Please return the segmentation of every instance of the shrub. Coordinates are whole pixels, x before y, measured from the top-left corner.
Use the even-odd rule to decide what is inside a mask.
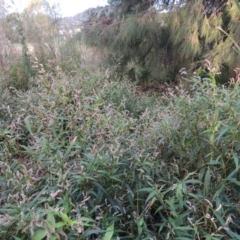
[[[239,227],[239,188],[240,184],[239,173],[239,85],[230,90],[219,88],[207,82],[200,86],[196,83],[193,95],[189,94],[161,98],[157,100],[146,96],[136,97],[132,94],[135,87],[126,83],[117,84],[108,80],[98,73],[80,72],[68,79],[62,72],[49,80],[47,74],[39,77],[37,86],[24,93],[16,92],[19,108],[15,108],[7,94],[1,95],[5,115],[0,126],[0,143],[1,151],[0,206],[1,222],[0,235],[2,239],[55,239],[59,238],[76,239],[111,239],[111,237],[122,239],[239,239],[240,232]],[[12,114],[8,119],[7,112]]]
[[[136,86],[131,83],[121,80],[123,81],[112,81],[108,82],[106,86],[103,90],[101,95],[105,102],[114,105],[118,111],[127,111],[130,115],[134,117],[138,117],[142,115],[142,114],[147,108],[151,108],[153,107],[156,100],[156,98],[152,97],[145,97],[143,93],[141,97],[137,96]]]

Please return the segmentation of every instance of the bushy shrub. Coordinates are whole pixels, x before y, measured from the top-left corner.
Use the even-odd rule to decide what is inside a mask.
[[[115,108],[119,111],[126,111],[131,115],[129,116],[137,117],[141,116],[142,113],[148,108],[148,109],[153,107],[154,105],[154,101],[157,101],[156,100],[153,96],[152,98],[144,96],[144,94],[140,97],[137,95],[136,86],[126,81],[121,80],[123,81],[114,81],[108,82],[106,86],[103,90],[101,95],[105,102],[114,105]]]
[[[46,75],[39,76],[38,86],[24,93],[17,92],[19,108],[14,108],[8,95],[1,95],[5,115],[0,127],[0,170],[1,174],[0,183],[0,239],[55,239],[59,238],[76,239],[167,239],[238,239],[240,235],[239,188],[240,184],[239,173],[239,85],[231,89],[221,89],[207,82],[200,86],[196,83],[193,94],[164,97],[157,100],[146,96],[134,97],[134,86],[123,82],[119,84],[104,79],[103,75],[80,71],[74,76],[68,79],[62,72],[49,80]],[[11,114],[11,121],[7,121],[7,112]]]

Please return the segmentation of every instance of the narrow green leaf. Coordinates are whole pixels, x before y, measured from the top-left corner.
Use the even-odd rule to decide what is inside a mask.
[[[217,141],[218,142],[219,142],[222,136],[231,129],[231,126],[227,125],[228,126],[223,126],[220,130],[218,135],[216,139]]]
[[[177,205],[174,204],[171,200],[172,199],[168,200],[165,200],[165,203],[168,205],[172,212],[175,212],[176,210]]]
[[[111,177],[109,178],[113,180],[121,183],[122,181],[118,178],[113,176],[109,176]]]
[[[47,140],[44,136],[42,139],[41,137],[41,142],[42,150],[45,150],[47,146]]]
[[[69,195],[67,191],[64,196],[63,207],[64,207],[64,211],[68,214],[70,212],[71,208],[71,202],[70,204]]]
[[[186,227],[177,226],[179,227],[174,227],[175,230],[182,230],[188,232],[186,231],[193,230],[193,228],[192,227],[184,226]]]
[[[238,240],[240,239],[240,235],[228,229],[225,231],[233,238],[231,239]]]
[[[54,240],[59,239],[57,236],[51,235],[50,236],[50,240]]]
[[[40,197],[46,189],[48,186],[47,184],[42,190],[43,191],[39,192],[37,196],[29,203],[28,207],[29,209],[33,207],[34,206],[37,201],[38,203],[38,201]]]
[[[105,234],[103,238],[103,240],[111,240],[114,233],[114,223],[107,228],[107,232]]]
[[[227,178],[228,181],[237,185],[240,186],[240,181],[238,181],[234,178]]]
[[[142,225],[144,222],[144,218],[142,216],[138,221],[138,225],[141,226],[142,226]]]
[[[194,199],[198,200],[202,199],[201,196],[197,195],[199,194],[194,194],[190,192],[187,191],[186,194]]]
[[[31,124],[30,123],[28,119],[29,119],[29,116],[24,119],[24,124],[25,122],[26,127],[30,134],[32,134]]]
[[[55,224],[55,228],[59,228],[65,226],[67,224],[64,222],[59,222]]]
[[[236,169],[237,171],[239,168],[239,160],[238,155],[235,151],[233,154],[233,158],[235,163]]]
[[[142,218],[137,221],[138,231],[138,236],[141,236],[143,228],[142,227],[143,222],[144,224],[144,219],[145,218],[141,217]]]
[[[40,240],[44,239],[47,235],[47,234],[46,230],[41,229],[37,231],[33,237],[33,240]]]
[[[96,188],[97,186],[99,190],[100,189],[105,193],[107,193],[103,187],[98,183],[96,182],[92,182],[92,184],[96,186]]]
[[[228,175],[226,179],[231,179],[233,177],[237,174],[238,174],[239,170],[236,169],[234,170]]]
[[[222,226],[225,230],[232,238],[233,239],[240,239],[240,235],[237,234],[231,231],[228,226],[227,227],[224,220],[216,211],[214,214],[218,220],[221,224]]]
[[[194,184],[201,184],[202,182],[198,180],[194,179],[191,179],[184,181],[185,184],[189,184],[187,183]]]
[[[47,221],[50,225],[54,227],[55,225],[55,220],[54,216],[50,211],[47,215]]]
[[[40,153],[37,159],[37,161],[38,163],[42,161],[46,156],[47,155],[43,152],[44,153]]]
[[[176,197],[178,201],[181,208],[182,210],[183,208],[183,200],[182,187],[183,187],[181,182],[179,183],[178,184],[176,191]]]
[[[151,192],[147,198],[145,202],[147,202],[154,197],[157,193],[157,191],[155,190]]]
[[[21,240],[21,239],[15,236],[12,237],[16,240]]]
[[[225,188],[225,183],[222,183],[222,184],[214,194],[212,198],[212,201],[214,201],[222,192]]]
[[[108,175],[108,171],[104,170],[97,170],[97,173],[104,175]]]
[[[213,145],[214,142],[214,139],[215,135],[213,132],[211,135],[210,133],[210,141]]]
[[[187,175],[184,179],[184,181],[188,179],[188,178],[196,173],[196,171],[192,172],[191,172],[187,174]]]
[[[21,145],[21,147],[25,149],[27,153],[34,157],[35,158],[37,158],[37,153],[32,150],[31,148]]]
[[[210,181],[211,179],[210,170],[208,166],[206,173],[205,174],[204,189],[204,195],[207,197],[209,194]]]
[[[76,138],[74,138],[68,148],[65,154],[64,153],[63,160],[66,161],[67,161],[67,160],[72,149],[75,144],[76,140]]]
[[[70,225],[72,224],[72,220],[64,213],[63,212],[59,212],[59,216],[61,217],[64,222]]]
[[[203,180],[206,170],[206,166],[203,165],[203,166],[200,170],[199,174],[198,175],[200,176],[198,177],[200,181],[204,181]]]
[[[221,163],[217,160],[213,160],[207,163],[208,166],[215,165],[220,165]]]

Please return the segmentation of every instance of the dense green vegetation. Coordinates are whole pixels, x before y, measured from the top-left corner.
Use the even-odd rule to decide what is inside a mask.
[[[96,48],[89,48],[76,36],[58,42],[47,34],[40,41],[30,42],[35,50],[29,54],[29,35],[21,43],[21,51],[16,52],[16,43],[9,43],[7,51],[0,54],[0,201],[0,239],[7,240],[101,239],[105,240],[128,239],[176,239],[181,240],[204,239],[211,240],[240,239],[240,87],[238,83],[233,84],[228,88],[216,85],[211,77],[216,75],[209,60],[206,65],[210,73],[203,78],[196,76],[189,78],[183,72],[177,85],[155,84],[147,88],[132,82],[124,73],[120,80],[118,71],[119,63],[107,65],[103,51],[96,52]],[[23,23],[21,14],[16,19]],[[26,15],[26,23],[29,16],[34,19],[34,15]]]
[[[47,73],[34,80],[33,86],[27,92],[4,90],[1,95],[1,129],[0,133],[1,163],[1,205],[0,209],[1,219],[0,239],[55,239],[59,238],[76,239],[108,239],[105,231],[112,225],[113,239],[173,239],[239,239],[240,233],[239,190],[239,149],[240,145],[239,124],[240,103],[238,85],[233,89],[222,89],[208,83],[194,86],[193,93],[187,93],[181,88],[176,96],[136,96],[136,86],[126,82],[118,82],[113,78],[107,79],[103,73],[80,68],[74,77],[69,77],[59,70],[58,75],[54,77]]]

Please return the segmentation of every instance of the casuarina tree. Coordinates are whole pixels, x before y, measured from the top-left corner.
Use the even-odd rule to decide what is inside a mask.
[[[211,63],[211,69],[217,74],[221,71],[226,74],[223,81],[228,81],[228,77],[230,70],[238,66],[239,61],[239,57],[234,50],[232,40],[226,34],[230,35],[237,43],[240,38],[239,19],[239,11],[234,0],[197,0],[193,1],[187,0],[109,0],[109,4],[115,8],[117,17],[106,24],[100,19],[93,19],[91,26],[86,29],[85,35],[89,43],[95,46],[107,48],[111,56],[118,60],[120,73],[128,73],[131,78],[143,82],[147,81],[170,82],[177,82],[176,77],[180,69],[184,67],[191,72],[205,68],[204,63],[206,59]]]

